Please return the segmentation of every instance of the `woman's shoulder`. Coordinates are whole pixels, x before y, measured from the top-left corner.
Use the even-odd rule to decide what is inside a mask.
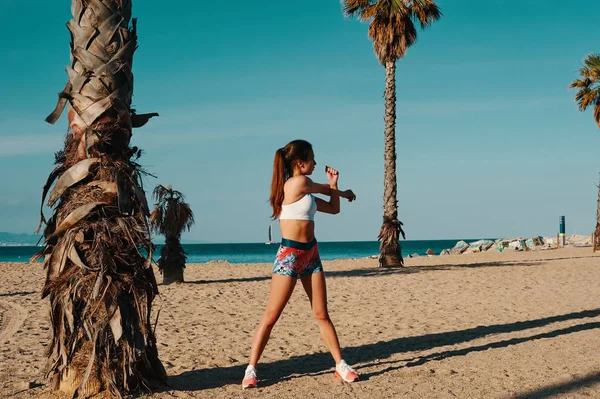
[[[308,185],[312,183],[312,181],[309,177],[302,175],[300,176],[295,176],[291,177],[286,181],[286,185],[293,186],[303,186]]]
[[[306,176],[293,176],[288,179],[285,184],[285,190],[286,194],[294,194],[310,192],[310,188],[312,184],[312,180]]]

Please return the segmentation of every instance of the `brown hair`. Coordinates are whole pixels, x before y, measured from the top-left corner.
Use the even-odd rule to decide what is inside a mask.
[[[274,219],[278,217],[281,212],[284,195],[284,185],[286,180],[292,175],[294,168],[299,161],[308,161],[312,150],[312,145],[308,142],[304,140],[293,140],[284,147],[277,150],[275,154],[271,187],[270,202],[273,209],[273,213],[271,217]]]

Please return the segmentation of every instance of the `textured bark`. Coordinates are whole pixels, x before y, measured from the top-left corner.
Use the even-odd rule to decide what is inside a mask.
[[[42,204],[54,180],[59,179],[48,201],[55,214],[47,221],[43,215],[45,247],[33,260],[43,256],[47,275],[42,295],[49,298],[51,307],[52,341],[49,347],[48,375],[52,377],[53,389],[85,397],[105,391],[116,397],[151,388],[165,381],[166,373],[158,357],[154,332],[150,318],[153,299],[158,292],[155,277],[151,265],[152,246],[148,222],[149,210],[141,180],[143,172],[135,160],[141,153],[129,145],[133,127],[139,127],[155,114],[138,115],[130,108],[133,91],[132,59],[137,43],[135,19],[130,29],[131,4],[129,0],[72,0],[73,19],[67,25],[71,34],[71,63],[67,68],[69,82],[61,93],[55,111],[45,119],[54,124],[68,102],[68,120],[70,131],[66,137],[64,150],[57,152],[56,166],[43,190]],[[147,256],[140,254],[140,249],[146,249]]]
[[[163,275],[163,284],[165,285],[173,283],[180,283],[184,282],[184,270],[187,257],[180,242],[180,238],[176,236],[170,236],[166,238],[166,245],[161,250],[161,256],[158,261],[158,265]]]
[[[384,205],[384,209],[383,224],[381,228],[379,236],[380,244],[380,256],[379,260],[380,266],[386,267],[395,266],[403,266],[403,260],[401,252],[400,239],[400,234],[405,235],[401,227],[402,223],[398,220],[397,193],[396,162],[396,146],[395,131],[396,109],[395,61],[386,61],[385,118],[385,140],[384,163],[384,193],[383,197]]]

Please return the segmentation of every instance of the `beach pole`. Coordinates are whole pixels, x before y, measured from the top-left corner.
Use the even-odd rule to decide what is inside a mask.
[[[560,216],[559,219],[559,226],[560,240],[560,244],[563,248],[564,247],[566,243],[565,230],[565,216]]]

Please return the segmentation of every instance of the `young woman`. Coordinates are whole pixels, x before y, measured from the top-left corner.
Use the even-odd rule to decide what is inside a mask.
[[[318,323],[322,338],[336,363],[335,377],[340,378],[347,382],[352,382],[358,379],[357,373],[343,361],[337,335],[328,313],[325,279],[314,233],[315,228],[314,216],[317,211],[333,214],[340,213],[340,196],[351,202],[357,198],[351,190],[339,191],[337,186],[339,175],[338,171],[326,166],[327,185],[314,183],[309,177],[317,166],[311,144],[303,140],[296,140],[277,150],[275,155],[270,200],[273,211],[272,218],[279,218],[282,240],[274,264],[269,297],[265,312],[252,340],[250,360],[242,384],[243,389],[257,387],[256,365],[266,345],[273,327],[280,316],[290,297],[298,279],[300,279],[310,301],[314,317]],[[330,196],[329,201],[314,197],[313,194],[321,194]]]

